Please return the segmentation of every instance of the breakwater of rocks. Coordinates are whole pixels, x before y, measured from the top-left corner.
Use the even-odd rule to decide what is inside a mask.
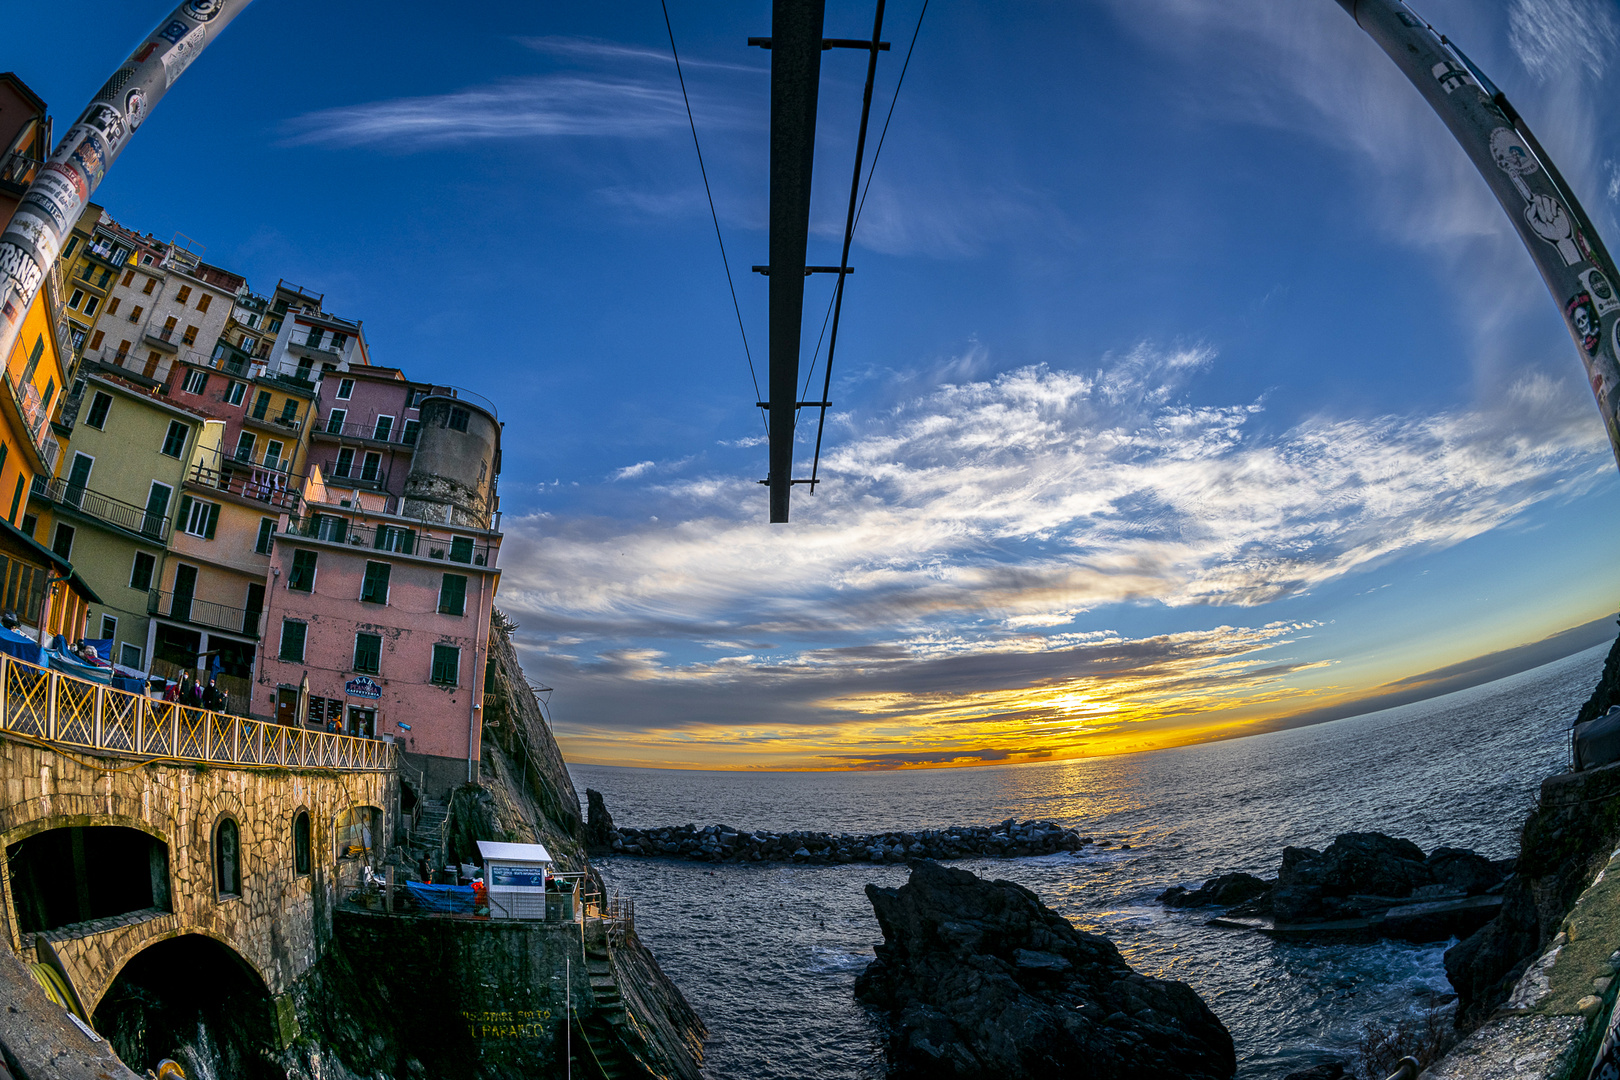
[[[783,861],[812,864],[897,863],[910,859],[949,860],[967,858],[1034,856],[1081,849],[1094,843],[1092,838],[1058,824],[1042,820],[1018,821],[1010,818],[995,825],[853,835],[805,831],[749,831],[718,823],[702,827],[692,824],[659,828],[616,827],[606,832],[604,845],[616,854],[681,858],[703,862],[740,862]],[[1106,839],[1095,842],[1098,847],[1110,846]]]

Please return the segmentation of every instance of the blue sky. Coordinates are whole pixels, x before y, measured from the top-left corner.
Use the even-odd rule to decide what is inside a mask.
[[[614,763],[818,767],[1009,761],[1174,745],[1439,688],[1607,639],[1619,596],[1620,481],[1567,332],[1500,207],[1418,94],[1332,0],[1087,0],[1078,3],[936,4],[928,10],[854,245],[819,495],[796,492],[792,525],[765,526],[763,433],[657,4],[558,7],[496,2],[448,15],[443,5],[256,0],[160,104],[97,194],[119,221],[164,237],[182,231],[262,290],[284,277],[326,294],[330,309],[365,321],[375,360],[495,397],[505,422],[503,605],[517,621],[529,677],[554,687],[555,726],[571,759]],[[1515,100],[1614,247],[1620,178],[1618,15],[1605,0],[1435,0],[1421,9]],[[770,5],[670,3],[753,354],[765,354],[766,251],[768,55],[743,43],[770,30]],[[164,9],[66,0],[16,11],[10,66],[51,103],[60,130]],[[836,262],[864,69],[859,52],[824,53],[810,262]],[[887,109],[921,0],[889,4],[875,112]],[[831,0],[828,35],[869,34],[871,8]],[[813,346],[830,285],[820,276],[807,286],[807,355]]]

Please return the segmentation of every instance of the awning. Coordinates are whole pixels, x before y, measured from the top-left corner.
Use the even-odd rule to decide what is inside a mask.
[[[73,568],[72,564],[55,553],[3,518],[0,518],[0,549],[9,548],[52,567],[60,577],[66,580],[70,589],[91,603],[103,604],[101,599]]]

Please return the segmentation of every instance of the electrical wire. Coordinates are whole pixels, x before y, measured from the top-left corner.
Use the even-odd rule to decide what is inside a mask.
[[[675,64],[697,156],[728,284],[747,361],[757,400],[761,399],[757,373],[753,363],[734,283],[725,249],[716,209],[701,152],[701,148],[676,46],[666,0],[660,0]],[[762,415],[761,420],[769,434],[768,419]]]
[[[858,204],[852,206],[846,229],[843,248],[843,267],[847,268],[848,252],[865,203],[915,46],[929,1],[924,0],[880,136]],[[824,367],[824,388],[819,409],[818,427],[810,482],[811,494],[816,492],[820,451],[830,390],[830,381],[841,311],[841,302],[846,275],[840,272],[831,303],[832,313],[831,335],[828,342],[828,355]],[[863,145],[867,115],[864,106],[859,142]],[[854,182],[859,183],[860,167],[860,151],[858,147]],[[880,23],[883,4],[879,1],[877,17]],[[852,204],[856,201],[852,190]],[[868,97],[865,107],[870,107]],[[812,372],[815,361],[813,355]]]

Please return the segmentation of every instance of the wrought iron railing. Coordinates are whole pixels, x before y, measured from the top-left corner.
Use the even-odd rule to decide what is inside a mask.
[[[59,477],[48,480],[37,475],[32,482],[32,495],[64,504],[84,513],[138,534],[161,540],[167,521],[166,515],[148,513],[144,508],[115,499],[83,486],[70,484],[67,478]]]
[[[384,772],[395,767],[395,748],[391,743],[292,727],[165,702],[88,681],[5,656],[0,658],[0,730],[66,747],[79,747],[139,758],[175,759],[227,765]]]
[[[324,540],[359,547],[444,560],[449,564],[480,567],[488,565],[493,547],[482,539],[463,536],[459,538],[447,527],[430,532],[417,520],[370,524],[342,514],[316,511],[302,517],[294,515],[290,519],[285,535]]]
[[[283,510],[297,511],[303,477],[253,465],[239,464],[232,468],[228,458],[224,468],[215,468],[200,462],[193,466],[188,476],[189,481],[194,484],[228,492],[242,498],[254,500]]]
[[[12,152],[0,157],[0,182],[5,182],[21,187],[26,187],[34,178],[43,162],[20,152]]]
[[[329,415],[318,416],[313,429],[315,434],[350,439],[360,439],[389,444],[414,445],[417,439],[419,428],[409,427],[407,438],[407,424],[397,420],[385,431],[379,434],[376,422],[342,422]]]
[[[245,608],[234,607],[200,599],[185,593],[175,594],[171,591],[151,589],[148,598],[148,613],[254,637],[258,636],[261,611]]]

